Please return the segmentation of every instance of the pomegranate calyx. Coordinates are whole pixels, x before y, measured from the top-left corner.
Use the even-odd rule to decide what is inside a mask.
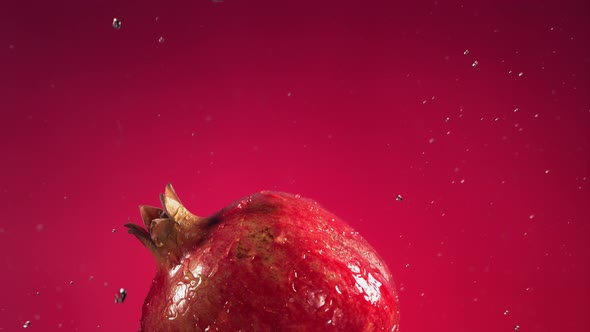
[[[159,195],[163,209],[151,206],[143,205],[139,207],[141,216],[146,229],[132,223],[125,224],[125,227],[129,228],[128,232],[136,237],[144,246],[150,250],[155,257],[157,261],[178,264],[178,259],[182,256],[185,245],[190,245],[199,241],[204,236],[203,231],[204,223],[205,218],[198,217],[190,212],[183,206],[170,183],[167,183],[164,194]]]

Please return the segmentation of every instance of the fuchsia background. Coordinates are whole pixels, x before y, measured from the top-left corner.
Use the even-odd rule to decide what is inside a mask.
[[[263,0],[187,1],[17,1],[4,1],[0,7],[0,139],[1,150],[0,199],[3,215],[0,227],[0,331],[16,331],[29,319],[33,331],[80,331],[135,331],[155,267],[149,253],[121,227],[129,219],[140,223],[138,204],[159,204],[158,195],[171,180],[186,205],[196,214],[207,215],[240,197],[262,189],[282,190],[311,197],[350,223],[373,244],[389,264],[400,291],[403,331],[513,331],[518,324],[520,331],[587,331],[590,327],[590,153],[590,6],[587,1],[437,1],[428,2]],[[113,296],[121,286],[129,290],[125,304],[114,304]],[[114,16],[124,22],[119,31],[110,26]]]

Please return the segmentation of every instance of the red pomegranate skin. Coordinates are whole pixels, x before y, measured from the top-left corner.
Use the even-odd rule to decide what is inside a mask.
[[[139,208],[148,231],[134,224],[126,224],[130,232],[152,251],[157,260],[157,272],[143,307],[140,331],[349,331],[399,331],[398,298],[390,272],[383,261],[369,244],[347,224],[312,200],[281,192],[263,191],[239,200],[211,216],[204,218],[193,215],[185,209],[169,184],[161,197],[163,209],[145,206]]]

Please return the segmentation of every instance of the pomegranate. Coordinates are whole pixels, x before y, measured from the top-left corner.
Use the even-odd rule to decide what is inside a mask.
[[[279,192],[263,191],[237,201],[209,217],[199,217],[189,212],[180,201],[170,184],[160,196],[163,209],[141,205],[140,212],[147,230],[135,224],[124,225],[153,253],[157,263],[157,272],[143,306],[140,331],[399,331],[399,316],[397,294],[388,268],[372,247],[348,225],[313,201],[299,196]]]

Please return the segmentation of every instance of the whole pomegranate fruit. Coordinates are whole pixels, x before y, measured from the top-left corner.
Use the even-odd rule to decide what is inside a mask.
[[[349,226],[311,200],[280,192],[262,191],[231,204],[209,217],[199,217],[190,213],[181,203],[169,183],[161,197],[163,209],[147,206],[140,206],[141,215],[147,230],[134,224],[124,225],[156,256],[157,272],[143,307],[140,331],[164,331],[399,331],[399,316],[397,295],[390,272],[383,261],[369,244]]]

